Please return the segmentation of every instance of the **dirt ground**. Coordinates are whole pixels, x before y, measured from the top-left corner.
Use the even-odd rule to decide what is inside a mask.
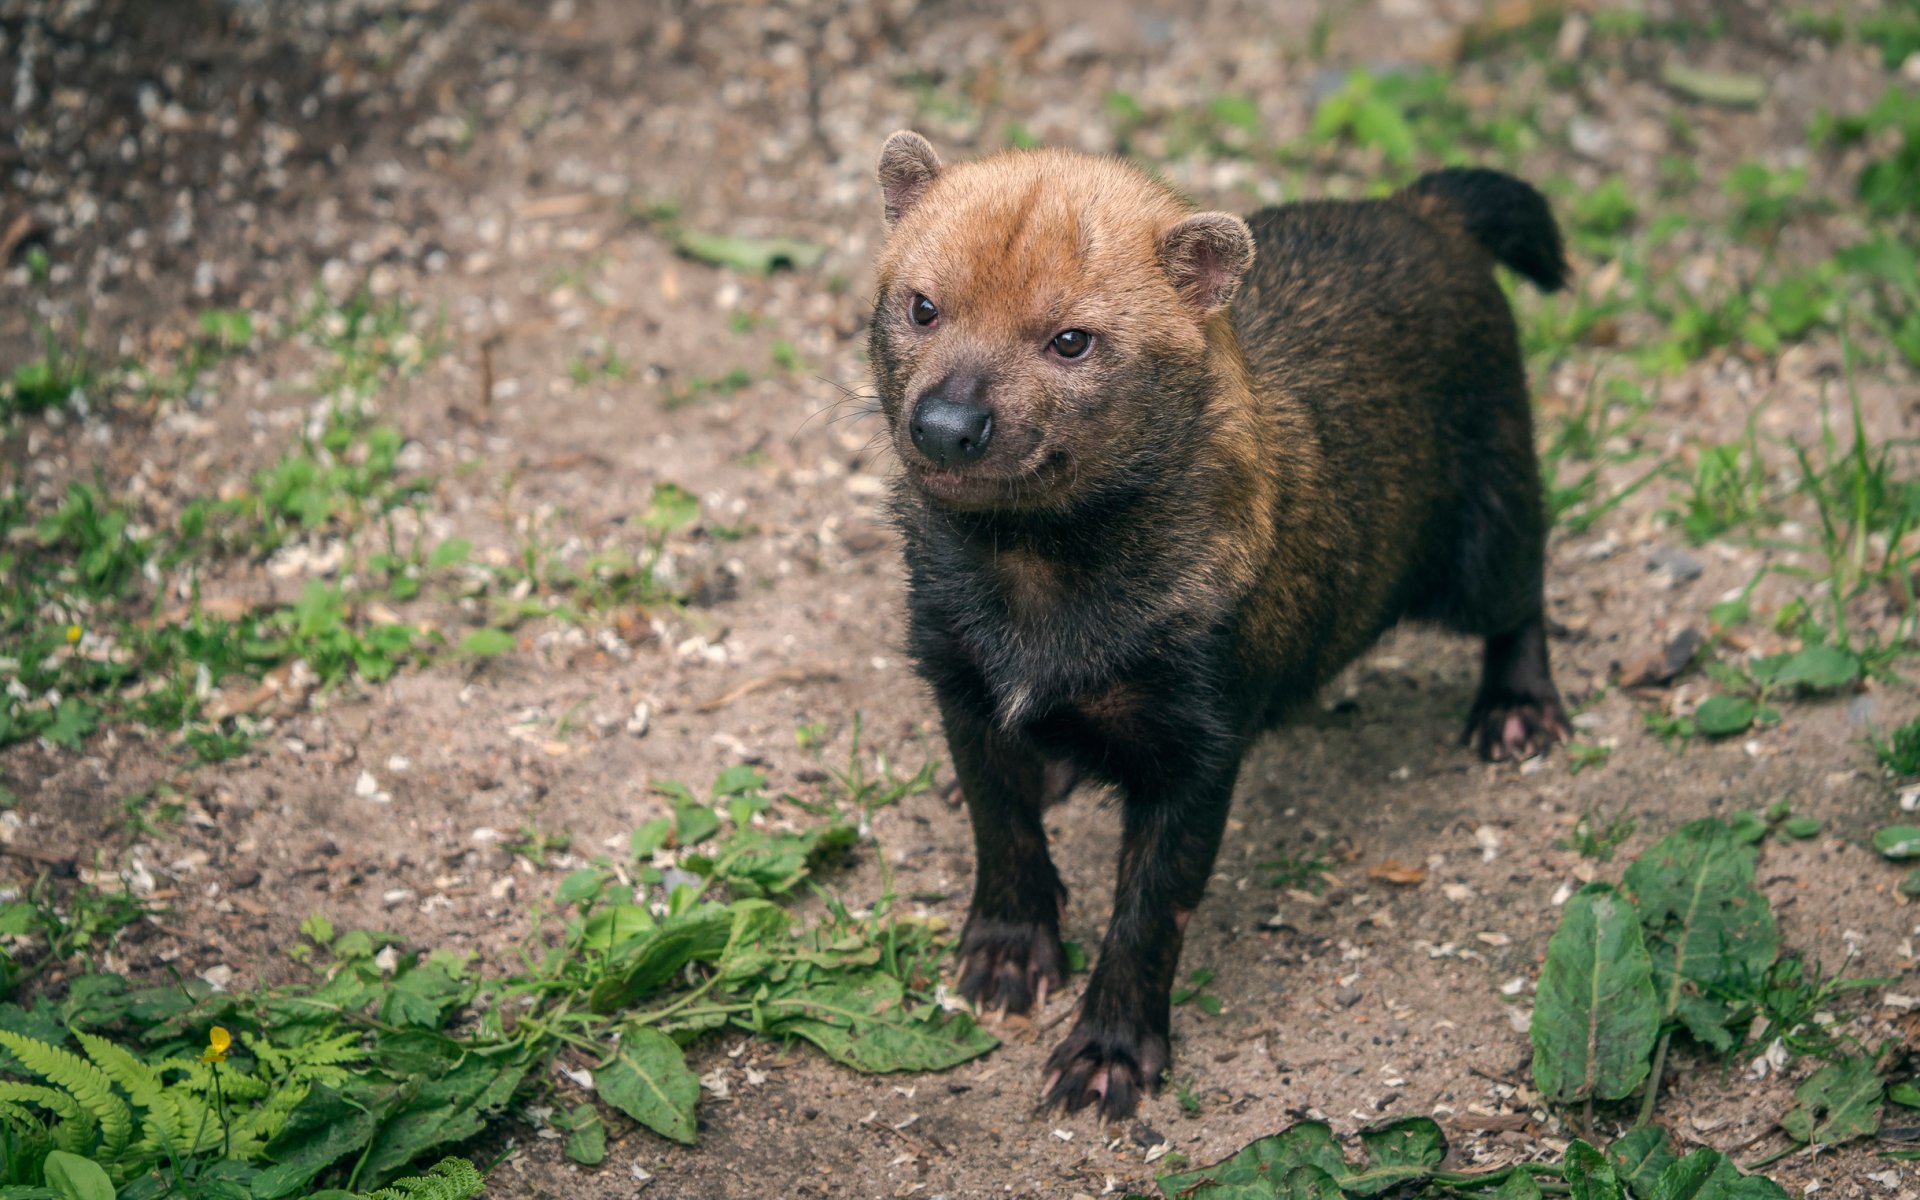
[[[419,944],[500,952],[572,860],[535,872],[483,831],[566,831],[587,856],[661,810],[651,780],[704,781],[744,760],[801,794],[846,753],[857,713],[866,745],[906,769],[945,755],[930,702],[901,657],[902,569],[880,505],[891,466],[862,407],[864,311],[881,224],[871,165],[887,132],[913,125],[951,157],[1002,146],[1009,122],[1045,143],[1114,150],[1113,90],[1168,109],[1244,93],[1276,140],[1297,136],[1342,66],[1451,63],[1483,12],[1478,0],[1357,0],[1343,5],[1119,2],[1096,13],[1039,5],[750,3],[0,0],[0,157],[0,233],[24,213],[0,283],[0,373],[35,350],[34,318],[77,322],[103,357],[167,354],[209,306],[287,315],[311,285],[408,298],[447,349],[377,402],[433,485],[426,528],[507,556],[536,536],[560,547],[640,541],[632,520],[664,480],[698,495],[704,523],[671,539],[666,569],[698,602],[652,612],[639,629],[530,623],[519,651],[474,665],[450,661],[316,697],[240,759],[185,772],[145,738],[109,731],[77,754],[35,743],[0,751],[0,773],[21,801],[6,840],[38,855],[135,864],[172,912],[127,937],[120,966],[139,973],[169,962],[271,978],[302,916],[399,929]],[[1877,683],[1841,700],[1798,702],[1751,737],[1668,748],[1610,679],[1748,581],[1765,552],[1725,542],[1690,549],[1658,516],[1668,497],[1659,483],[1552,547],[1548,586],[1559,681],[1609,761],[1575,775],[1564,752],[1521,767],[1483,765],[1456,744],[1477,670],[1477,648],[1438,633],[1398,631],[1332,688],[1319,715],[1265,739],[1247,763],[1217,875],[1188,935],[1185,967],[1210,967],[1225,1011],[1174,1010],[1175,1073],[1199,1111],[1164,1093],[1124,1127],[1033,1114],[1041,1067],[1075,994],[1005,1028],[1003,1048],[942,1076],[859,1077],[812,1052],[726,1036],[703,1042],[689,1061],[727,1086],[702,1097],[700,1144],[679,1148],[627,1124],[602,1168],[582,1169],[527,1131],[488,1189],[495,1196],[1068,1196],[1151,1188],[1148,1149],[1164,1141],[1199,1164],[1308,1115],[1348,1132],[1386,1115],[1436,1115],[1462,1163],[1493,1165],[1562,1145],[1572,1131],[1531,1092],[1524,1018],[1559,898],[1692,818],[1787,801],[1826,824],[1815,840],[1768,845],[1760,869],[1785,937],[1835,969],[1912,979],[1920,920],[1867,840],[1895,811],[1864,735],[1920,713],[1913,691]],[[225,363],[183,404],[21,423],[3,456],[37,490],[96,474],[164,513],[236,483],[279,452],[307,412],[304,350],[288,344]],[[1757,109],[1688,105],[1702,184],[1680,207],[1706,224],[1724,219],[1717,179],[1737,160],[1803,161],[1814,110],[1866,108],[1889,75],[1865,49],[1816,44],[1758,0],[1717,5],[1725,32],[1686,53],[1768,81]],[[1647,40],[1613,60],[1579,59],[1579,86],[1559,89],[1520,57],[1463,64],[1459,86],[1490,104],[1533,96],[1538,138],[1524,171],[1650,186],[1681,101],[1656,78],[1675,48]],[[1737,436],[1753,404],[1768,434],[1810,434],[1840,366],[1840,340],[1823,334],[1768,357],[1711,354],[1665,378],[1646,438],[1660,448]],[[830,884],[858,905],[879,895],[883,855],[901,895],[958,924],[971,881],[966,815],[929,791],[875,815],[872,842]],[[1755,1157],[1785,1144],[1770,1129],[1805,1071],[1725,1066],[1686,1050],[1670,1060],[1662,1115],[1679,1140]],[[1085,794],[1050,815],[1073,939],[1098,945],[1117,842],[1114,813]],[[1230,208],[1364,185],[1364,158],[1289,178],[1251,158],[1196,154],[1158,164],[1204,203]],[[665,202],[699,231],[799,238],[826,248],[819,265],[762,277],[679,257],[649,207]],[[1824,1197],[1915,1197],[1920,1173],[1866,1147],[1782,1161],[1774,1176]],[[1877,438],[1915,435],[1914,377],[1885,358],[1857,375],[1863,411]],[[1628,809],[1639,826],[1613,865],[1557,848],[1582,810]],[[166,777],[187,790],[185,821],[129,836],[119,800]],[[1271,887],[1262,864],[1324,848],[1335,864],[1322,893]],[[1595,368],[1585,358],[1533,380],[1545,414],[1565,411]],[[1878,989],[1862,997],[1856,1029],[1870,1044],[1913,1029]],[[298,593],[293,569],[225,580],[239,594]],[[37,244],[55,264],[44,298],[22,264]],[[573,377],[568,364],[611,352],[632,368]],[[738,366],[751,382],[666,402]],[[1413,885],[1368,875],[1388,860],[1424,869]],[[818,757],[794,737],[809,722],[831,731]],[[1770,612],[1794,593],[1774,578],[1754,598]],[[781,340],[806,364],[788,373],[771,361]],[[1842,215],[1799,237],[1841,239]]]

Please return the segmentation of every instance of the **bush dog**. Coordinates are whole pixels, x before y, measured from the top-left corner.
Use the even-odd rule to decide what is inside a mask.
[[[1062,983],[1061,883],[1048,851],[1041,811],[1086,777],[1116,788],[1124,828],[1112,916],[1074,1027],[1049,1058],[1043,1104],[1125,1117],[1169,1066],[1169,999],[1185,925],[1204,891],[1248,744],[1404,617],[1484,637],[1484,671],[1465,736],[1489,759],[1528,757],[1567,735],[1566,718],[1549,670],[1541,581],[1547,526],[1514,318],[1491,269],[1498,260],[1548,290],[1567,274],[1558,232],[1544,199],[1523,181],[1485,169],[1438,170],[1386,200],[1293,203],[1241,217],[1202,211],[1124,160],[1053,150],[1016,151],[946,166],[922,136],[902,130],[886,141],[878,167],[888,234],[879,256],[869,350],[890,439],[903,465],[893,500],[910,576],[908,649],[936,697],[974,834],[978,875],[958,955],[958,989],[982,1010],[1027,1011]]]

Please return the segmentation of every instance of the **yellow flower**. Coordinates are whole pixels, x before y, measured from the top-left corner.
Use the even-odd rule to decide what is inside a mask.
[[[224,1062],[232,1040],[230,1032],[223,1027],[216,1025],[210,1031],[208,1047],[200,1056],[202,1062],[211,1064]]]
[[[83,630],[81,626],[74,624],[68,626],[66,630],[66,640],[70,643],[76,643],[80,641],[83,635]]]

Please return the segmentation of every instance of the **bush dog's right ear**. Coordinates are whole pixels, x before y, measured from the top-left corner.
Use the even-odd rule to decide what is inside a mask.
[[[916,204],[937,175],[941,165],[935,150],[924,137],[910,130],[899,130],[888,137],[881,151],[877,173],[883,196],[886,224],[890,228]]]

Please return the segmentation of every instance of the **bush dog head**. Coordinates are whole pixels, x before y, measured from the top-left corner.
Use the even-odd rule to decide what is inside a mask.
[[[870,336],[889,433],[912,486],[937,503],[957,509],[1059,510],[1131,467],[1134,450],[1152,445],[1151,423],[1177,418],[1157,402],[1184,376],[1205,375],[1212,341],[1209,326],[1220,322],[1253,258],[1253,238],[1243,219],[1222,212],[1197,212],[1171,189],[1121,160],[1036,149],[948,167],[920,134],[901,130],[886,140],[878,171],[890,233],[878,262],[879,291]]]

